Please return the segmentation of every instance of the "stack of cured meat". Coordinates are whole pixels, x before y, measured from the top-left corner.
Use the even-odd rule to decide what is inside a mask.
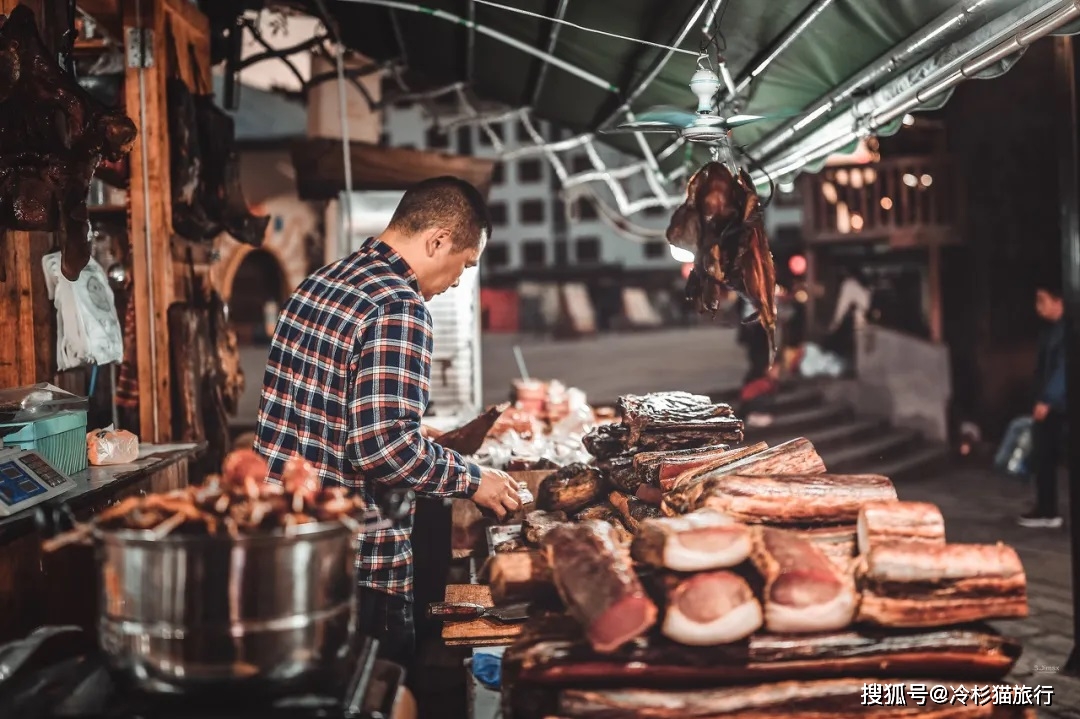
[[[488,568],[495,602],[532,600],[538,610],[504,658],[503,685],[506,714],[517,719],[536,717],[761,717],[1024,716],[1023,708],[992,706],[988,687],[1009,673],[1022,647],[978,622],[1027,615],[1026,578],[1016,552],[1004,545],[947,544],[941,512],[931,504],[899,501],[890,479],[878,475],[830,475],[811,443],[802,438],[774,447],[728,448],[741,440],[741,426],[728,408],[691,395],[678,393],[622,398],[623,423],[593,433],[587,441],[597,463],[563,468],[540,483],[536,510],[527,515],[521,536],[527,550],[495,555]],[[987,695],[984,701],[917,702],[921,689],[946,686],[950,697]],[[865,686],[891,686],[893,701],[867,705]]]

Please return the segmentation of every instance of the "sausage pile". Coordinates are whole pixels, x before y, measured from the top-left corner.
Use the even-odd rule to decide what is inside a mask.
[[[365,512],[366,507],[360,496],[350,496],[345,487],[322,488],[314,466],[301,458],[293,458],[286,464],[280,484],[267,481],[268,469],[265,460],[251,450],[240,450],[227,455],[220,475],[208,475],[204,484],[168,492],[128,498],[98,514],[90,525],[83,525],[49,542],[45,549],[55,549],[88,536],[91,527],[107,530],[149,530],[156,539],[175,534],[194,536],[223,536],[237,538],[245,535],[295,527],[315,522],[356,522],[355,518]]]

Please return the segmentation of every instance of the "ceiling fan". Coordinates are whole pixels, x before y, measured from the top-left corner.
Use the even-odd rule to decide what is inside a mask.
[[[794,113],[752,114],[735,114],[724,116],[719,114],[716,103],[716,96],[722,86],[726,86],[730,96],[735,97],[735,87],[724,63],[720,62],[720,69],[725,81],[709,66],[709,56],[703,52],[697,59],[698,69],[692,77],[689,86],[698,100],[697,110],[693,111],[671,106],[660,106],[652,108],[636,116],[635,120],[601,132],[607,134],[630,133],[653,133],[674,134],[688,141],[702,143],[722,142],[728,139],[728,133],[734,128],[763,120],[791,117]]]

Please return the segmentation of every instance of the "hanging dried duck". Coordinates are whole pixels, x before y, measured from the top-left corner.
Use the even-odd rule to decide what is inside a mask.
[[[743,321],[758,321],[768,334],[771,358],[775,353],[775,270],[764,227],[761,203],[749,176],[742,170],[736,176],[721,162],[710,162],[698,170],[687,183],[687,199],[673,214],[667,232],[667,240],[674,246],[693,252],[695,261],[686,286],[687,299],[701,312],[717,312],[724,288],[734,291],[751,303],[755,312]]]
[[[4,19],[0,18],[0,229],[57,232],[62,252],[61,270],[68,280],[75,281],[91,257],[87,200],[89,184],[101,159],[120,160],[136,139],[136,126],[122,111],[105,107],[79,86],[50,53],[40,35],[34,13],[21,3]]]

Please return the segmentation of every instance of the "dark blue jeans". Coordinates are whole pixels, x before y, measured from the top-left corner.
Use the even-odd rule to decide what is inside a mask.
[[[1036,487],[1036,513],[1044,517],[1058,516],[1058,486],[1057,477],[1066,429],[1065,415],[1052,411],[1043,421],[1034,423],[1033,428],[1032,468]]]
[[[373,638],[379,641],[378,657],[403,665],[407,672],[412,668],[415,655],[416,637],[412,602],[383,592],[361,587],[358,592],[358,630],[361,635]]]

